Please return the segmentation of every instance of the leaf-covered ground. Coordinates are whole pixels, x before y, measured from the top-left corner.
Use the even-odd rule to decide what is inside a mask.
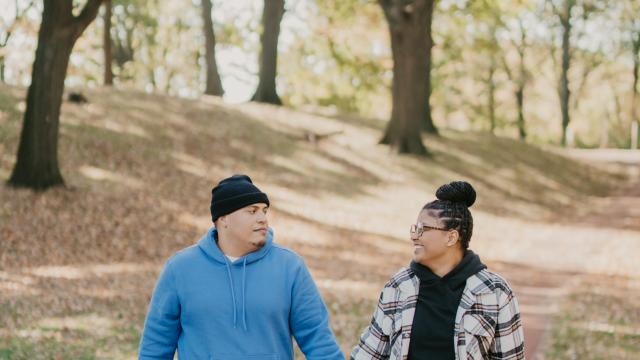
[[[593,278],[637,282],[640,275],[636,254],[640,253],[640,190],[637,185],[638,158],[613,152],[603,159],[594,158],[595,152],[566,151],[533,146],[487,134],[443,131],[443,137],[424,137],[433,157],[395,156],[377,142],[385,125],[382,121],[334,114],[325,109],[299,111],[256,104],[228,105],[213,97],[188,100],[124,90],[86,90],[89,105],[63,104],[58,157],[67,186],[40,193],[0,186],[0,359],[134,359],[148,300],[158,272],[165,259],[179,249],[194,243],[209,226],[210,188],[220,179],[235,173],[247,173],[272,198],[271,222],[277,241],[304,255],[332,313],[331,324],[346,353],[355,343],[361,330],[369,321],[379,291],[389,276],[411,259],[408,227],[440,184],[456,179],[467,179],[477,188],[478,200],[472,209],[476,223],[471,247],[514,285],[522,305],[529,351],[562,348],[543,337],[551,323],[563,335],[565,321],[550,321],[560,314],[572,314],[565,305],[574,294],[593,289],[583,285]],[[25,89],[0,86],[0,178],[8,179],[15,160]],[[606,324],[613,322],[609,304],[635,305],[638,286],[624,286],[625,296],[594,301]],[[638,353],[638,336],[612,349]],[[589,322],[576,312],[569,322]],[[623,329],[640,327],[637,316]],[[602,358],[609,358],[607,345],[598,348]],[[313,134],[335,134],[313,142]]]

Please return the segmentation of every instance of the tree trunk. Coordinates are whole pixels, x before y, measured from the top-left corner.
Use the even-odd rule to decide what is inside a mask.
[[[6,57],[4,54],[5,49],[12,34],[13,33],[11,28],[14,26],[19,17],[18,9],[16,7],[16,15],[14,19],[14,23],[10,26],[8,30],[5,30],[6,32],[4,39],[0,40],[0,82],[5,83],[5,61]]]
[[[490,122],[490,130],[491,134],[495,133],[496,124],[495,97],[496,87],[495,80],[496,66],[495,55],[491,54],[488,78],[488,95],[488,114]]]
[[[574,0],[565,0],[563,4],[563,14],[561,15],[562,35],[562,62],[561,75],[559,83],[559,92],[562,121],[562,132],[561,145],[565,148],[567,145],[567,130],[570,120],[569,108],[570,96],[568,73],[570,66],[570,38],[572,27],[570,20],[571,20],[571,11],[574,4]]]
[[[111,0],[104,0],[105,11],[104,22],[104,32],[103,36],[104,56],[105,61],[104,78],[104,85],[108,86],[113,85],[113,81],[112,62],[113,58],[112,53],[111,27],[112,23],[112,4]]]
[[[637,87],[638,83],[640,64],[640,32],[637,32],[633,41],[633,79],[632,97],[631,108],[631,120],[632,124],[631,129],[631,140],[630,149],[638,149],[638,123],[637,104],[636,106],[638,91]]]
[[[5,83],[5,63],[6,57],[3,53],[10,37],[11,37],[12,32],[8,32],[4,40],[0,42],[0,82]]]
[[[43,190],[49,187],[65,184],[59,170],[57,152],[59,116],[64,88],[64,82],[70,55],[75,42],[97,14],[101,0],[90,0],[76,18],[72,13],[72,0],[58,1],[44,1],[44,9],[38,37],[38,45],[32,71],[32,81],[27,94],[27,103],[17,156],[17,160],[9,180],[9,185]]]
[[[263,32],[261,36],[261,46],[259,77],[259,83],[256,91],[250,101],[263,102],[279,105],[283,104],[277,93],[276,88],[277,60],[277,48],[280,29],[280,23],[284,13],[284,0],[265,0],[263,14]]]
[[[527,81],[527,71],[525,65],[525,59],[526,37],[524,27],[521,21],[521,46],[518,50],[519,58],[520,59],[518,80],[515,94],[517,103],[518,113],[518,117],[517,124],[520,140],[524,141],[526,138],[526,132],[524,112],[524,94]]]
[[[428,154],[422,142],[421,133],[424,128],[424,116],[428,111],[427,83],[429,78],[429,44],[424,39],[428,38],[427,29],[432,17],[434,5],[434,0],[417,0],[409,6],[404,5],[392,0],[379,0],[387,19],[390,33],[393,61],[392,102],[392,114],[381,143],[390,145],[393,152],[401,153]]]
[[[607,116],[602,116],[601,119],[602,121],[600,131],[600,138],[599,147],[600,149],[604,149],[608,147],[609,145],[609,124],[612,120],[612,116],[610,111],[608,109],[607,112]]]
[[[524,83],[519,83],[516,92],[516,96],[518,112],[517,126],[520,140],[524,141],[526,138],[526,133],[524,113]]]
[[[504,63],[504,69],[510,81],[514,84],[515,88],[514,93],[517,106],[517,115],[516,124],[518,131],[519,138],[522,142],[526,140],[526,132],[524,110],[524,101],[525,89],[528,79],[528,75],[525,62],[525,59],[527,43],[526,31],[522,19],[518,16],[518,22],[520,30],[520,42],[514,41],[513,42],[517,52],[519,61],[517,71],[517,75],[513,73],[506,60],[504,57],[502,59]]]
[[[206,83],[205,94],[211,95],[222,96],[224,92],[219,74],[215,57],[215,36],[211,14],[212,10],[212,5],[211,0],[202,0],[202,8],[203,28],[205,40],[206,79]]]

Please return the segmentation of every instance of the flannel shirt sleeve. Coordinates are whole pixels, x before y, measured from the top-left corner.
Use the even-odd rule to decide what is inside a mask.
[[[389,359],[390,353],[390,338],[393,328],[393,314],[396,302],[395,297],[395,289],[386,285],[381,294],[371,322],[361,335],[358,345],[355,346],[351,353],[350,360],[378,360]]]
[[[524,352],[524,334],[521,322],[521,318],[517,298],[510,292],[507,294],[503,294],[504,299],[501,303],[498,314],[498,319],[494,339],[491,345],[490,354],[490,359],[507,359],[511,360],[516,359],[525,359]]]

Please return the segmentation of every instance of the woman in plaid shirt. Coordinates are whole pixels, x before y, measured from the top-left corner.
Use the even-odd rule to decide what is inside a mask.
[[[468,208],[475,202],[476,192],[468,182],[457,181],[441,186],[436,193],[437,200],[427,203],[419,213],[417,223],[411,226],[410,233],[414,248],[413,260],[409,267],[402,269],[391,278],[384,287],[372,320],[361,336],[360,341],[351,354],[351,360],[370,359],[407,360],[448,359],[524,359],[524,340],[517,300],[508,283],[500,276],[487,270],[478,256],[468,249],[473,229],[473,220]]]

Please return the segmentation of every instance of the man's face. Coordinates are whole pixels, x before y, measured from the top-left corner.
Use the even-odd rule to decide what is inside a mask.
[[[256,250],[265,245],[268,226],[267,214],[268,210],[268,206],[263,203],[256,203],[237,210],[234,212],[221,217],[222,224],[225,228],[225,233],[234,243],[238,248],[244,250],[248,253]]]

